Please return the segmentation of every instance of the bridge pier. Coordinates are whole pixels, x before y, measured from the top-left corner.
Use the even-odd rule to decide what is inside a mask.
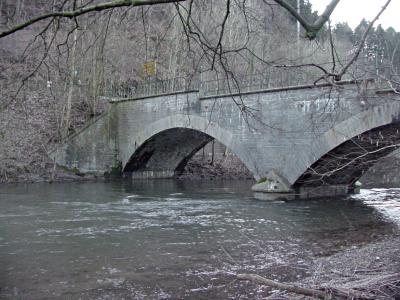
[[[335,197],[346,196],[350,194],[352,189],[347,185],[342,185],[338,184],[340,185],[330,185],[312,186],[308,186],[300,187],[297,189],[295,194],[297,199],[306,199],[322,197]]]
[[[254,193],[254,197],[259,200],[273,201],[278,200],[288,201],[295,200],[307,199],[318,198],[343,197],[352,194],[353,189],[346,185],[325,185],[313,187],[312,186],[306,187],[301,187],[295,190],[284,191],[282,190],[264,189],[260,188],[260,184],[256,184],[252,189]]]
[[[161,171],[138,171],[136,172],[128,173],[132,180],[139,179],[164,179],[173,178],[175,174],[175,171],[167,170],[163,170]]]
[[[307,199],[325,197],[335,197],[346,196],[356,191],[355,188],[346,184],[329,185],[311,186],[300,186],[292,188],[287,180],[281,176],[274,170],[273,170],[268,173],[267,177],[263,179],[252,187],[252,190],[256,199],[269,201],[282,200],[287,201],[301,199]]]
[[[271,170],[268,174],[266,178],[262,178],[259,182],[252,187],[252,190],[256,199],[263,200],[271,201],[278,200],[291,200],[295,199],[295,193],[292,189],[289,182],[283,177],[278,174],[275,170]]]

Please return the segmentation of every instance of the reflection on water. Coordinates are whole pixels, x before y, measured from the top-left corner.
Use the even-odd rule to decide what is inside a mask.
[[[389,220],[392,220],[399,224],[400,224],[400,188],[393,188],[391,189],[377,189],[361,190],[361,194],[352,196],[353,199],[362,200],[364,204],[376,208],[383,215]]]
[[[133,299],[195,299],[252,297],[265,294],[265,290],[256,290],[252,284],[233,282],[233,275],[238,271],[255,272],[281,280],[290,280],[307,275],[307,262],[317,255],[327,255],[326,250],[361,243],[371,237],[371,230],[377,236],[396,231],[400,220],[400,190],[364,190],[360,195],[334,201],[310,201],[287,203],[279,202],[271,203],[254,200],[249,190],[250,182],[189,182],[161,180],[130,183],[87,183],[20,185],[0,188],[0,297],[7,299],[119,299],[123,297]]]

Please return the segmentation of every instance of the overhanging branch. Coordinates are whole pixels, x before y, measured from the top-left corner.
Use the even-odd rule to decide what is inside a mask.
[[[87,13],[106,10],[114,8],[132,6],[130,7],[141,6],[171,3],[182,2],[187,0],[115,0],[109,2],[88,6],[69,11],[56,11],[44,14],[28,20],[13,27],[0,33],[0,39],[21,30],[34,24],[38,22],[46,19],[58,17],[69,18],[73,18]]]
[[[303,27],[306,31],[306,37],[311,40],[315,38],[318,32],[329,19],[332,13],[336,7],[340,0],[332,0],[326,8],[324,12],[318,17],[314,23],[310,23],[301,15],[297,11],[294,7],[284,0],[273,0],[278,4],[283,7],[297,20],[298,20]]]

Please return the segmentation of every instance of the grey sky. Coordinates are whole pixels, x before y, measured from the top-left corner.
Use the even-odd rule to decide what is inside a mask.
[[[367,20],[372,20],[387,0],[341,0],[335,10],[331,18],[334,23],[339,22],[347,21],[352,28],[356,27],[363,18]],[[381,24],[385,29],[390,26],[396,29],[396,31],[400,31],[400,19],[399,15],[400,11],[400,0],[392,0],[387,9],[376,23],[377,25]],[[330,0],[310,0],[314,9],[320,12],[323,11]]]

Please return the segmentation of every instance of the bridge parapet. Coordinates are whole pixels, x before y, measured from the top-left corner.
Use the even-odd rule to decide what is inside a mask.
[[[181,92],[195,91],[199,91],[200,97],[215,96],[227,94],[234,94],[259,90],[275,89],[288,87],[310,85],[314,84],[315,78],[315,73],[302,70],[294,69],[289,70],[286,68],[269,68],[266,72],[247,75],[229,76],[217,76],[211,79],[200,74],[195,76],[171,78],[162,80],[154,79],[141,84],[129,82],[118,82],[110,83],[104,92],[104,96],[110,99],[112,103],[127,99],[134,99]],[[344,81],[352,79],[350,78],[344,78]]]
[[[113,82],[107,84],[103,93],[111,102],[115,102],[130,99],[136,99],[154,96],[193,91],[198,91],[201,97],[207,97],[231,94],[239,94],[248,92],[277,89],[285,89],[289,87],[311,86],[325,82],[321,74],[321,70],[312,64],[306,65],[296,66],[286,66],[286,65],[270,67],[263,72],[240,75],[209,73],[201,73],[185,77],[181,77],[162,79],[154,78],[141,83],[135,81]],[[399,80],[391,75],[383,75],[384,70],[378,70],[367,57],[358,61],[353,65],[351,70],[342,77],[343,82],[350,81],[354,82],[373,81],[377,88],[383,89],[400,90]],[[328,70],[331,63],[323,63],[317,65]]]

